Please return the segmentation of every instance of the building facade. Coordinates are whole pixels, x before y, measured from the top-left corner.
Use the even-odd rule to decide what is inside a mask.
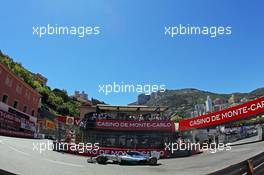
[[[38,113],[38,109],[40,104],[41,95],[20,78],[18,77],[10,70],[4,65],[0,62],[0,83],[1,81],[0,88],[0,101],[11,107],[29,115],[34,116],[36,117]]]
[[[208,97],[207,95],[207,99],[205,103],[206,108],[206,112],[212,112],[213,110],[213,106],[212,101],[209,95]]]
[[[88,101],[88,94],[83,91],[82,92],[78,91],[75,91],[73,97],[77,98],[79,101],[79,99]]]

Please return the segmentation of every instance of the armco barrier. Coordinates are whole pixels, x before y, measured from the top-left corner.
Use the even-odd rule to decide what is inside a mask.
[[[138,148],[134,149],[124,148],[104,147],[100,147],[97,151],[96,149],[91,150],[87,150],[83,152],[82,151],[83,146],[80,147],[81,152],[80,152],[77,150],[72,150],[71,147],[75,145],[64,142],[66,143],[60,142],[62,143],[57,142],[53,142],[53,150],[56,151],[83,156],[90,157],[95,157],[101,154],[122,154],[128,151],[137,151],[141,152],[145,154],[149,153],[152,151],[158,151],[160,154],[160,158],[168,158],[168,151],[166,151],[163,149],[158,149],[152,148],[154,149],[148,148]],[[87,148],[90,149],[92,148]]]
[[[249,159],[234,165],[232,165],[224,169],[217,171],[213,173],[207,174],[210,175],[241,175],[245,174],[250,175],[264,175],[264,152],[260,154],[253,157]]]
[[[0,169],[0,175],[17,175],[12,173],[11,173],[4,170]]]
[[[0,128],[0,135],[15,137],[30,138],[34,138],[33,132],[32,134],[30,133],[21,132],[17,131],[13,131]]]

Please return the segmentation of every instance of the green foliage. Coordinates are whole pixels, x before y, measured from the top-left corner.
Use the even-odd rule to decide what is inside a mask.
[[[176,114],[173,114],[170,119],[170,120],[174,122],[178,122],[183,119],[183,118]]]
[[[236,126],[251,125],[260,123],[264,123],[264,116],[259,116],[253,120],[247,119],[238,121],[233,123],[232,125]]]
[[[32,86],[34,89],[38,89],[42,87],[42,84],[38,81],[34,81],[32,82]]]
[[[55,110],[56,110],[59,108],[57,107],[63,104],[63,99],[61,97],[57,96],[51,91],[50,90],[47,102],[49,105],[49,106]]]
[[[61,115],[65,115],[65,116],[70,114],[70,109],[69,111],[68,105],[67,107],[64,103],[63,105],[60,105],[57,110],[59,114],[60,112]]]
[[[56,88],[52,90],[51,89],[50,87],[44,85],[35,78],[34,74],[33,74],[27,70],[19,63],[14,62],[12,59],[5,55],[1,54],[0,55],[0,62],[7,66],[10,70],[12,70],[16,75],[22,79],[33,88],[35,89],[41,94],[42,98],[42,105],[46,106],[47,107],[52,111],[59,114],[64,115],[78,116],[79,114],[79,108],[81,104],[75,99],[69,97],[66,90],[61,90]]]
[[[53,93],[57,96],[61,97],[64,101],[65,102],[67,102],[71,100],[68,95],[66,90],[62,90],[55,88],[54,90],[53,88]]]

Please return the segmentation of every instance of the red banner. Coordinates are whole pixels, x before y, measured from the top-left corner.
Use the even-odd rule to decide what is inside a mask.
[[[216,112],[211,113],[197,117],[193,118],[189,118],[185,120],[181,120],[179,123],[179,130],[182,131],[201,128],[208,127],[221,124],[223,123],[230,122],[259,114],[264,113],[264,96],[262,97],[236,106],[228,108],[224,110]]]
[[[3,129],[0,128],[0,135],[3,135],[17,137],[32,138],[34,137],[33,133],[28,133],[24,132],[14,131]]]
[[[0,119],[7,121],[12,121],[15,125],[19,125],[20,127],[21,121],[19,118],[14,115],[4,111],[0,110]]]
[[[175,131],[175,126],[173,122],[169,121],[156,120],[154,121],[138,121],[120,120],[115,120],[103,119],[100,119],[96,120],[96,128],[99,129],[121,130],[124,131],[171,131],[171,132]]]
[[[121,155],[125,153],[125,152],[132,151],[136,151],[140,152],[144,154],[148,154],[152,151],[156,151],[160,153],[160,158],[167,158],[168,156],[168,151],[163,149],[147,148],[136,148],[132,149],[126,148],[111,148],[103,147],[105,148],[101,148],[98,150],[92,150],[83,152],[77,151],[65,150],[67,153],[76,154],[83,155],[81,156],[95,157],[101,154],[116,154]]]

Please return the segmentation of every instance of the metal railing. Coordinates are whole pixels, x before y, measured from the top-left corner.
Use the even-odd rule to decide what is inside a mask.
[[[0,175],[17,175],[12,173],[11,173],[7,171],[0,169]]]
[[[264,175],[264,152],[262,153],[257,155],[249,159],[234,165],[232,165],[224,169],[217,171],[213,173],[207,174],[210,175]]]

